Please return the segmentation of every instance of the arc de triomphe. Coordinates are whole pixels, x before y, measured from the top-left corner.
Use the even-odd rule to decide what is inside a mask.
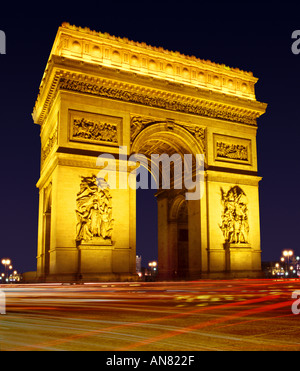
[[[257,119],[265,112],[266,104],[256,101],[254,86],[257,80],[252,73],[158,48],[63,23],[58,30],[41,83],[33,114],[34,122],[41,126],[41,173],[37,185],[40,197],[38,234],[37,277],[39,281],[68,281],[73,280],[94,281],[135,280],[136,238],[136,192],[134,186],[128,186],[128,179],[133,180],[137,165],[147,166],[159,183],[157,191],[158,213],[158,263],[160,279],[215,277],[256,277],[260,272],[261,262],[259,205],[256,143]],[[183,166],[186,155],[190,155],[191,163],[190,182],[197,180],[197,156],[201,154],[201,197],[187,197],[191,192],[176,171],[176,161]],[[170,160],[170,187],[164,187],[164,161],[154,163],[153,155],[162,160],[165,154]]]

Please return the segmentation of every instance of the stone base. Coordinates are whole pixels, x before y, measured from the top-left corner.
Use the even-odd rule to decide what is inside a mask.
[[[42,283],[71,283],[76,284],[85,283],[89,283],[96,282],[94,283],[105,282],[135,282],[139,280],[139,276],[135,274],[121,273],[89,273],[87,274],[67,274],[49,275],[46,277],[41,277],[31,282]]]
[[[260,270],[256,271],[248,270],[239,270],[237,271],[233,271],[223,272],[225,271],[219,272],[212,272],[202,273],[200,279],[208,279],[215,280],[222,279],[226,280],[237,279],[259,279],[264,278],[264,273]]]
[[[175,277],[170,273],[169,276],[166,272],[164,275],[159,275],[157,281],[168,281],[172,282],[181,281],[206,280],[215,280],[222,279],[226,280],[237,279],[259,279],[264,278],[264,273],[260,270],[255,271],[249,270],[238,270],[236,271],[227,271],[207,272],[203,272],[195,273],[185,278]]]
[[[113,244],[111,239],[107,238],[108,239],[105,239],[101,237],[94,237],[89,241],[81,241],[79,245],[79,247],[82,246],[96,246],[94,247],[101,246],[110,246]]]

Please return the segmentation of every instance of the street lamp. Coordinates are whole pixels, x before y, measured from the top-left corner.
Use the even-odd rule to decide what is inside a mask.
[[[282,253],[284,257],[284,258],[281,258],[282,261],[285,261],[285,257],[286,259],[287,257],[286,271],[286,275],[289,275],[288,270],[289,264],[289,260],[292,255],[293,257],[293,251],[291,250],[284,250]]]
[[[283,256],[288,257],[292,256],[293,255],[293,251],[291,250],[284,250],[283,252]]]
[[[157,272],[157,262],[155,261],[151,261],[153,262],[149,262],[148,265],[150,268],[151,275],[152,277],[156,276]]]
[[[1,263],[5,266],[5,279],[7,275],[7,266],[11,267],[11,268],[8,269],[12,269],[11,263],[10,259],[2,259]]]

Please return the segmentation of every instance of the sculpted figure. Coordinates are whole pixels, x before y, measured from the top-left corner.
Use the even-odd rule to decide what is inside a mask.
[[[77,226],[77,232],[76,241],[80,241],[82,240],[86,241],[92,238],[92,233],[90,232],[89,223],[90,225],[89,216],[89,212],[84,205],[81,209],[83,211],[77,210],[76,211],[78,221]]]
[[[113,226],[111,200],[111,196],[107,184],[104,179],[98,179],[94,174],[90,177],[82,177],[79,193],[77,195],[77,208],[76,210],[77,220],[76,241],[88,241],[96,237],[101,237],[106,240],[111,239]],[[101,186],[105,183],[106,188],[102,189]]]
[[[242,189],[238,186],[233,186],[226,194],[221,187],[221,202],[223,207],[222,222],[219,226],[222,231],[224,238],[225,242],[230,243],[248,243],[249,224],[248,223],[248,211],[247,207],[248,201],[246,195]]]

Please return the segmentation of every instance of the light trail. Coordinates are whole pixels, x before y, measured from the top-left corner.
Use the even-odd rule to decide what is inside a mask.
[[[147,339],[146,341],[138,342],[122,348],[118,350],[120,351],[131,350],[137,348],[141,346],[147,345],[169,338],[185,333],[193,331],[197,329],[202,329],[206,327],[215,325],[220,323],[229,321],[238,318],[255,314],[261,313],[280,308],[292,305],[292,301],[287,302],[267,305],[267,306],[255,308],[236,313],[228,316],[221,317],[217,319],[198,324],[197,324],[174,331],[170,332],[151,338]]]
[[[278,298],[278,296],[270,296],[262,298],[248,300],[242,301],[244,302],[228,303],[208,308],[203,308],[195,309],[191,311],[178,313],[165,316],[159,318],[155,318],[142,321],[117,325],[101,329],[89,331],[53,341],[35,345],[26,346],[21,348],[13,349],[8,349],[11,350],[17,351],[28,350],[38,348],[43,348],[55,345],[60,345],[72,341],[76,339],[89,337],[103,332],[112,331],[119,328],[128,327],[138,327],[142,324],[155,322],[159,322],[177,318],[189,316],[192,314],[198,313],[210,310],[211,311],[215,309],[235,307],[236,306],[253,304]],[[165,335],[156,339],[150,340],[149,343],[158,341],[164,339]],[[178,330],[172,333],[177,334],[186,332],[184,329],[182,330]],[[134,348],[136,344],[134,344],[128,348],[119,350],[126,350]]]
[[[174,283],[143,283],[134,285],[124,283],[62,286],[62,285],[38,287],[6,287],[7,301],[7,315],[0,318],[3,322],[2,350],[19,351],[69,349],[78,349],[92,347],[109,350],[129,350],[142,349],[166,350],[236,349],[244,349],[246,345],[255,350],[260,345],[265,348],[275,349],[282,348],[289,349],[300,348],[297,337],[300,326],[295,320],[297,316],[284,312],[272,317],[268,312],[283,309],[292,304],[291,293],[299,287],[299,281],[243,280],[232,281],[206,281]],[[289,335],[285,337],[279,332],[280,337],[276,341],[272,339],[271,331],[278,331],[277,321],[284,319],[291,327]],[[262,324],[252,337],[248,336],[245,329],[251,327],[253,323]],[[269,324],[270,330],[264,323],[264,319]],[[55,321],[61,324],[59,327]]]

